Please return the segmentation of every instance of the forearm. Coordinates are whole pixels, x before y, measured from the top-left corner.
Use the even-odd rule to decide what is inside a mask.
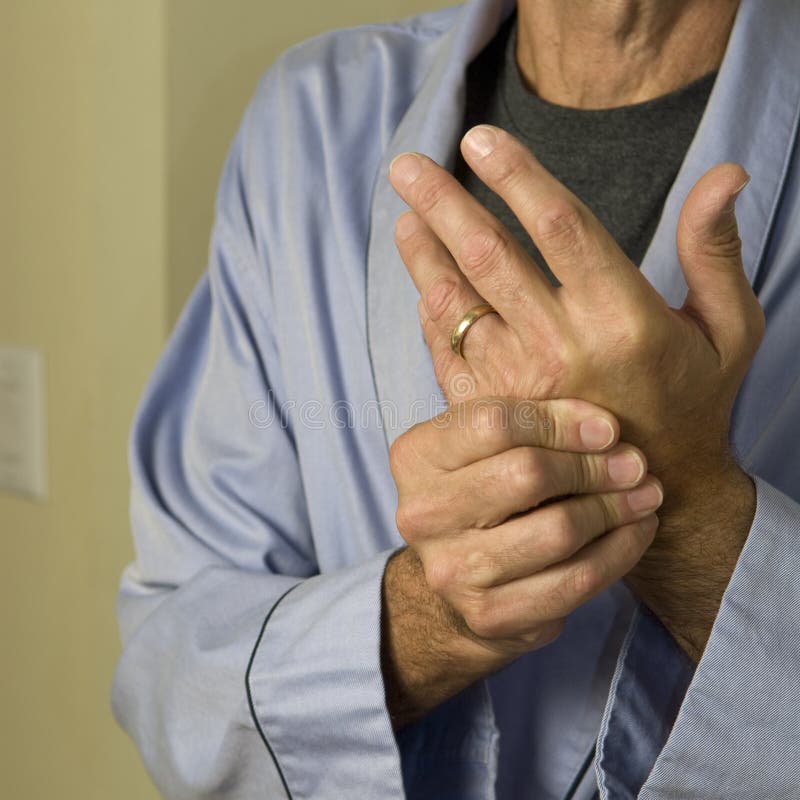
[[[389,560],[383,579],[383,597],[381,659],[387,706],[396,731],[418,719],[477,680],[496,671],[511,661],[514,657],[496,652],[476,640],[446,602],[432,591],[426,582],[422,565],[416,553],[411,548],[404,548]]]

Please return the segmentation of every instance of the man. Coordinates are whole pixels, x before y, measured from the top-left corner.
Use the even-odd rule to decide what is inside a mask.
[[[209,271],[195,293],[147,390],[134,430],[132,515],[139,557],[124,575],[118,608],[125,648],[114,682],[114,707],[166,797],[789,798],[800,796],[798,707],[800,465],[795,318],[800,300],[797,147],[800,12],[791,2],[520,2],[516,21],[518,78],[545,113],[637,107],[706,85],[711,94],[676,177],[653,163],[653,184],[668,181],[653,226],[636,224],[624,246],[514,138],[492,126],[479,127],[462,144],[464,161],[496,194],[482,194],[454,158],[477,92],[467,70],[494,48],[517,4],[479,0],[406,23],[332,34],[290,51],[265,77],[236,138],[220,186]],[[502,214],[504,200],[532,244],[495,222],[474,196]],[[621,219],[605,208],[612,229],[642,207],[628,198]],[[569,174],[568,149],[555,166]],[[463,186],[434,162],[458,171]],[[586,192],[608,199],[591,180]]]

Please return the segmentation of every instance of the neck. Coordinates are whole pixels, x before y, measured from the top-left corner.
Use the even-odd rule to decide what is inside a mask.
[[[518,0],[517,60],[525,83],[545,101],[564,106],[600,109],[642,102],[673,91],[720,66],[740,0]]]

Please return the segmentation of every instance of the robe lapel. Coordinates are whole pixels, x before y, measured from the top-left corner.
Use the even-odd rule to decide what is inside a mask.
[[[455,25],[444,37],[428,75],[389,143],[380,166],[373,198],[367,268],[367,331],[373,374],[388,445],[410,425],[429,418],[446,407],[434,376],[429,352],[422,336],[417,313],[418,294],[394,245],[394,222],[407,207],[396,195],[388,180],[389,165],[395,156],[406,151],[422,152],[448,168],[452,168],[463,122],[465,75],[468,64],[482,50],[516,6],[515,0],[480,0],[466,4],[461,10]]]
[[[788,163],[796,133],[800,87],[800,16],[795,0],[742,1],[724,59],[699,127],[666,202],[659,225],[642,264],[642,272],[672,306],[681,306],[687,291],[676,253],[675,238],[680,209],[690,189],[708,169],[722,161],[741,163],[751,175],[751,182],[736,204],[745,266],[752,285],[758,289],[767,243],[788,168]]]

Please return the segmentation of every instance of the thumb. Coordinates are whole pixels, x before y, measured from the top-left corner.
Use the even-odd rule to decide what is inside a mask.
[[[739,164],[723,163],[712,168],[695,184],[683,205],[677,228],[677,251],[689,290],[683,309],[697,321],[721,357],[726,361],[747,352],[754,353],[763,334],[763,314],[744,271],[738,227],[734,209],[736,200],[749,181],[749,176]]]

